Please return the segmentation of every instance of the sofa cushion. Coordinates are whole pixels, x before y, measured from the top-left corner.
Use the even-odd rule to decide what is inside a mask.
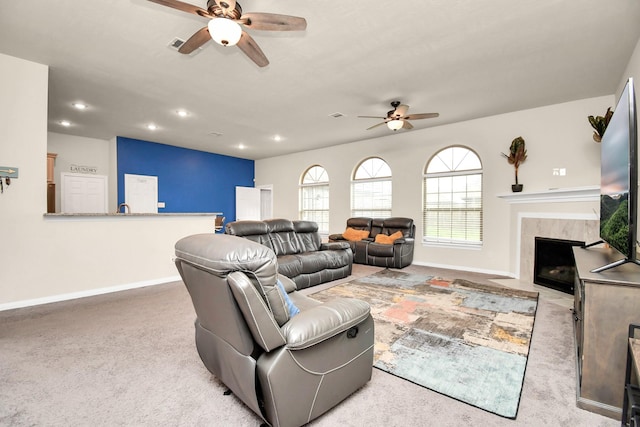
[[[320,250],[321,244],[321,239],[318,230],[317,223],[312,221],[296,220],[293,223],[298,245],[301,253],[316,251]]]
[[[290,278],[294,278],[302,273],[302,263],[301,259],[294,254],[290,255],[282,255],[277,258],[278,269],[278,273]]]
[[[404,237],[402,231],[398,231],[388,236],[383,234],[379,234],[376,236],[374,241],[377,243],[386,244],[393,244],[395,240]]]
[[[347,220],[346,227],[351,228],[358,230],[370,230],[371,228],[372,219],[367,217],[352,217]]]
[[[366,238],[370,235],[368,230],[357,230],[350,227],[348,227],[343,234],[343,236],[346,240],[353,241],[358,241]]]
[[[295,255],[301,261],[301,273],[308,274],[318,272],[327,269],[335,269],[349,264],[350,260],[350,252],[343,250],[341,251],[324,251],[308,252]]]
[[[294,226],[292,221],[285,219],[271,219],[263,221],[267,226],[269,235],[271,242],[271,246],[276,254],[278,256],[295,254],[301,252],[298,243]]]
[[[414,237],[414,226],[412,218],[394,217],[392,218],[388,218],[383,220],[381,233],[390,235],[398,231],[401,231],[404,237]]]
[[[225,234],[233,235],[253,241],[263,245],[273,250],[272,244],[269,238],[267,225],[263,221],[247,220],[239,221],[227,223],[225,227]]]
[[[394,257],[394,245],[390,244],[383,244],[372,242],[367,245],[367,256],[372,257]]]

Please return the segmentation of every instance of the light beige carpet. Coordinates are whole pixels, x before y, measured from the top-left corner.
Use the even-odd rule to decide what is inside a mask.
[[[195,316],[189,297],[182,282],[163,285],[36,307],[0,312],[0,426],[258,426],[261,420],[233,396],[224,396],[225,387],[204,368],[195,350],[193,321]],[[316,426],[452,426],[469,425],[500,426],[618,426],[619,422],[579,409],[575,404],[575,367],[571,311],[540,298],[517,421],[508,420],[470,406],[375,369],[369,383],[328,413],[310,424]],[[354,275],[337,283],[370,274],[380,269],[354,265]],[[427,267],[411,266],[411,271],[431,272]],[[468,280],[483,280],[478,276]]]

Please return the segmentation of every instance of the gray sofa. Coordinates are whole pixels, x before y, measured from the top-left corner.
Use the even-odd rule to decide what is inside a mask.
[[[372,373],[374,341],[374,324],[367,302],[349,298],[336,298],[323,304],[301,294],[291,280],[277,274],[277,261],[274,252],[263,245],[238,237],[222,234],[206,233],[183,238],[175,244],[176,266],[189,292],[197,317],[195,323],[195,338],[197,350],[204,365],[244,403],[272,427],[296,427],[307,423],[329,410],[369,381]]]
[[[346,277],[351,274],[353,261],[353,253],[348,243],[344,242],[322,243],[316,223],[311,221],[280,219],[272,219],[263,221],[244,220],[227,223],[225,227],[225,233],[245,238],[259,243],[269,248],[275,252],[278,262],[278,272],[294,281],[299,289],[301,289]]]

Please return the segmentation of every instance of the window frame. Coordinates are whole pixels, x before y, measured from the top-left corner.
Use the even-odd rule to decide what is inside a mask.
[[[439,150],[431,156],[424,167],[422,181],[423,190],[422,217],[422,245],[427,246],[450,247],[472,249],[481,249],[484,241],[484,186],[482,160],[476,151],[465,145],[450,145]],[[452,163],[448,171],[427,172],[432,162],[436,159],[441,159],[440,155],[448,150],[453,150],[460,147],[468,152],[462,159],[463,161],[469,153],[473,155],[479,166],[461,169]],[[429,192],[429,188],[435,179],[439,186],[442,178],[443,183],[447,184],[445,180],[450,180],[450,190],[435,193],[438,200],[445,199],[444,205],[449,205],[435,209],[428,207],[429,199],[433,199],[434,192]],[[444,213],[442,221],[449,224],[447,229],[437,232],[438,236],[427,235],[433,228],[429,223],[429,218],[434,211]],[[463,238],[452,237],[456,234],[454,227],[455,222],[464,224]],[[465,204],[459,207],[455,206],[454,199],[462,200]],[[468,202],[466,195],[477,196],[475,200],[471,198]],[[477,218],[469,218],[469,214]],[[438,223],[435,227],[442,227]],[[456,158],[452,155],[452,161]],[[449,237],[443,237],[444,233]]]
[[[299,183],[299,219],[313,221],[318,224],[318,230],[321,235],[329,235],[329,213],[330,181],[328,172],[324,167],[318,164],[315,164],[308,167],[302,174]],[[326,204],[326,208],[322,207],[318,208],[312,201],[313,208],[305,209],[305,201],[306,193],[310,191],[314,192],[319,191],[325,191],[326,196],[320,195]],[[321,168],[322,172],[316,177],[310,177],[311,170]],[[305,182],[308,176],[313,180],[310,182]],[[322,176],[326,176],[326,180],[321,180]],[[312,197],[307,200],[316,199]],[[318,216],[323,219],[318,220]]]
[[[392,216],[393,202],[393,177],[391,168],[387,162],[382,158],[377,156],[370,156],[359,162],[354,169],[351,181],[351,217],[387,218]],[[356,208],[356,197],[362,197],[368,194],[369,198],[370,207]],[[366,168],[369,166],[376,166],[368,164],[377,160],[383,163],[375,167]],[[387,206],[376,205],[376,201],[382,201],[382,205],[389,205]],[[378,192],[374,187],[381,187]],[[363,178],[361,175],[367,175]],[[386,198],[388,202],[383,201]],[[369,189],[365,189],[368,185]]]

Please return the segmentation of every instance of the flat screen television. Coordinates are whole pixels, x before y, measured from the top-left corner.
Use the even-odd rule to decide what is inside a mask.
[[[638,177],[637,168],[638,164],[637,149],[637,121],[635,91],[633,79],[631,77],[627,82],[604,134],[601,143],[601,183],[600,206],[600,238],[622,254],[623,258],[610,264],[591,270],[595,272],[599,272],[628,263],[640,264],[637,259],[636,249],[637,235]]]

